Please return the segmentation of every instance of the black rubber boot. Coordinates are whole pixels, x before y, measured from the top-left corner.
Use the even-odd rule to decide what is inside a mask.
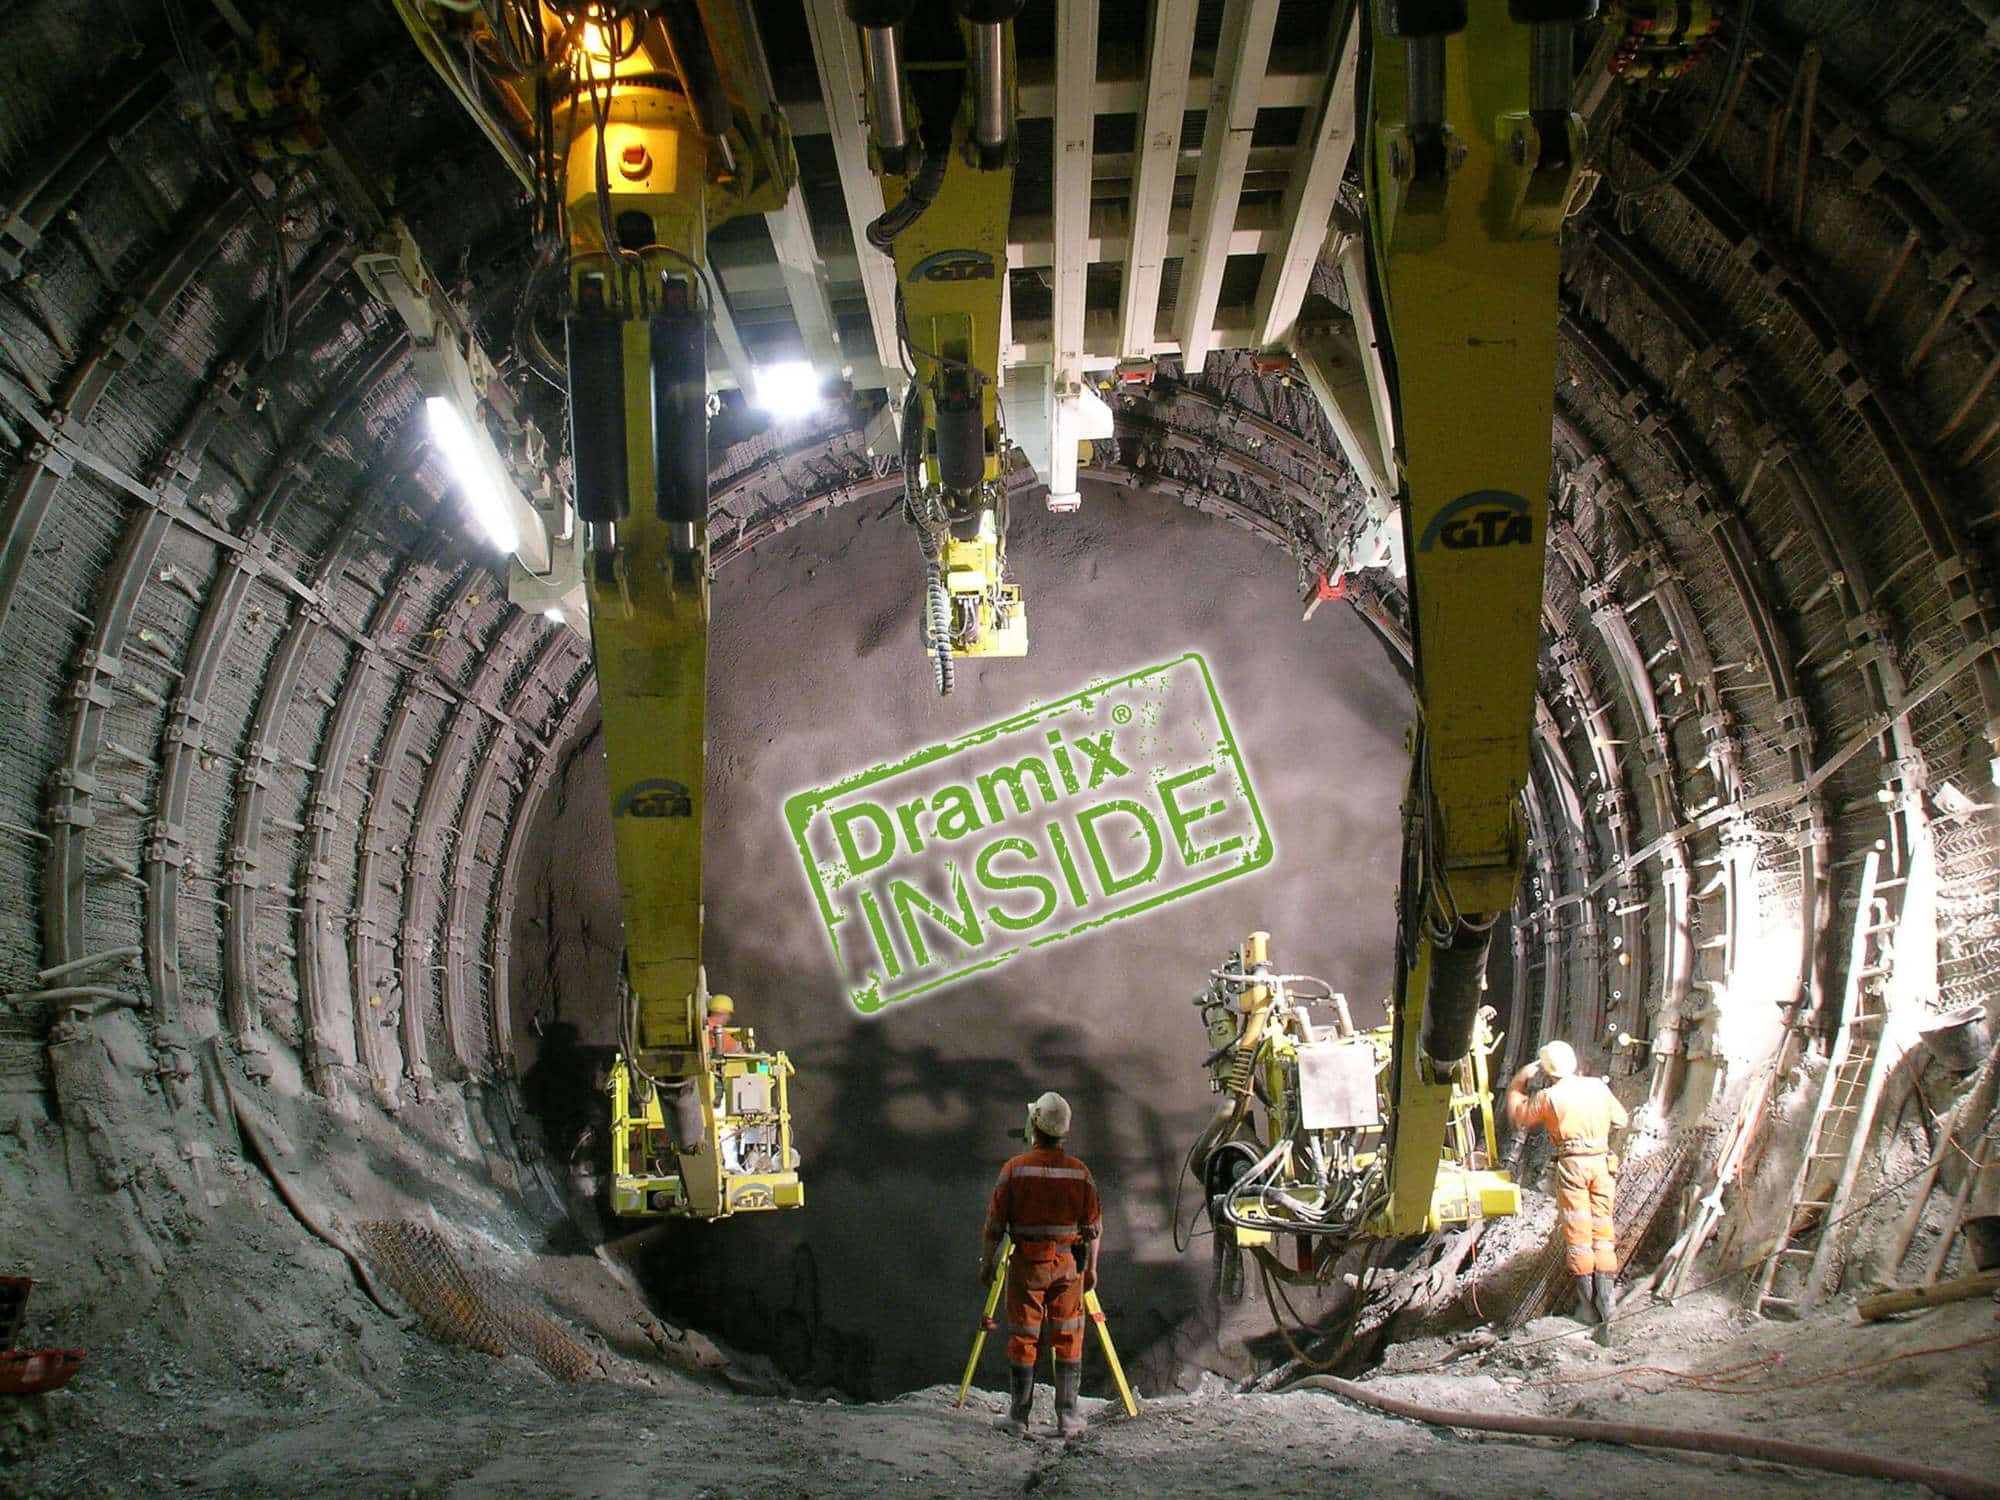
[[[1588,1272],[1575,1275],[1578,1292],[1578,1301],[1575,1315],[1577,1320],[1589,1326],[1594,1326],[1601,1322],[1596,1303],[1594,1274]]]
[[[1600,1317],[1595,1337],[1597,1343],[1609,1347],[1612,1342],[1612,1321],[1616,1298],[1616,1278],[1614,1272],[1598,1271],[1593,1275],[1595,1307]]]
[[[1080,1415],[1079,1400],[1082,1369],[1080,1363],[1057,1363],[1055,1375],[1055,1411],[1058,1434],[1066,1438],[1082,1436],[1088,1429],[1088,1422]]]
[[[1035,1367],[1009,1364],[1010,1390],[1010,1411],[998,1424],[1003,1430],[1026,1437],[1032,1405],[1035,1374]]]

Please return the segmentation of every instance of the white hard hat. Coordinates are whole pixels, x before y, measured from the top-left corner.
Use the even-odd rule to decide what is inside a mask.
[[[1066,1136],[1071,1127],[1071,1107],[1059,1093],[1051,1091],[1043,1094],[1030,1106],[1029,1115],[1031,1124],[1044,1135],[1059,1138]]]
[[[1538,1060],[1543,1070],[1552,1078],[1558,1079],[1575,1074],[1577,1067],[1577,1060],[1573,1048],[1565,1041],[1557,1040],[1548,1043],[1539,1049]]]

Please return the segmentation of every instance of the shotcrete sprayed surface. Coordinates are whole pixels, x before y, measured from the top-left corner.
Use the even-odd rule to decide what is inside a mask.
[[[1197,1313],[1210,1266],[1207,1240],[1176,1254],[1167,1218],[1185,1150],[1212,1105],[1201,1063],[1208,1046],[1189,1001],[1226,950],[1249,930],[1268,929],[1283,968],[1322,976],[1373,1017],[1390,981],[1397,826],[1410,695],[1385,650],[1346,605],[1329,605],[1301,624],[1292,560],[1238,529],[1176,504],[1104,487],[1073,517],[1018,509],[1008,557],[1030,604],[1027,659],[960,664],[957,694],[939,701],[916,643],[919,550],[892,506],[830,513],[789,531],[717,577],[711,650],[705,952],[711,988],[736,996],[740,1016],[799,1065],[792,1100],[809,1196],[806,1211],[652,1231],[627,1250],[671,1316],[773,1357],[794,1377],[872,1396],[930,1385],[962,1364],[981,1295],[974,1276],[985,1196],[1019,1129],[1025,1100],[1055,1087],[1076,1107],[1073,1147],[1094,1166],[1108,1212],[1103,1297],[1126,1356],[1155,1388],[1167,1386],[1211,1340]],[[840,982],[782,811],[786,796],[987,725],[1111,675],[1162,663],[1190,650],[1202,653],[1221,692],[1277,850],[1268,868],[1021,958],[941,992],[860,1016]],[[517,1035],[530,1095],[559,1158],[570,1156],[596,1102],[587,1093],[612,1041],[620,927],[602,760],[594,737],[573,761],[536,834],[514,937],[517,1028],[539,1011],[557,1045]]]

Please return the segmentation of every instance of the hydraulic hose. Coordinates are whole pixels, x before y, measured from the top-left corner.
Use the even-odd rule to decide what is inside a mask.
[[[891,253],[894,240],[917,221],[934,200],[942,187],[950,156],[949,147],[926,147],[921,166],[912,179],[905,197],[865,227],[865,237],[872,246],[886,253]]]
[[[1445,1427],[1718,1454],[1887,1481],[1920,1484],[1951,1500],[2000,1500],[2000,1482],[1918,1462],[1805,1443],[1719,1431],[1437,1407],[1378,1393],[1361,1384],[1323,1374],[1300,1379],[1291,1389],[1318,1388],[1393,1416]]]

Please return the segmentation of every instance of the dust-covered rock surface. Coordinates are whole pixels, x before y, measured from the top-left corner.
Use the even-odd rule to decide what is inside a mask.
[[[332,1388],[308,1361],[290,1390],[254,1378],[227,1392],[206,1381],[178,1389],[158,1351],[124,1347],[60,1395],[7,1410],[5,1492],[26,1497],[173,1493],[240,1497],[313,1493],[439,1497],[906,1496],[1404,1495],[1918,1495],[1916,1488],[1689,1454],[1457,1432],[1390,1418],[1314,1390],[1247,1396],[1211,1377],[1193,1392],[1146,1401],[1137,1420],[1122,1419],[1113,1403],[1085,1400],[1092,1432],[1069,1444],[1054,1438],[1046,1384],[1039,1391],[1031,1441],[995,1429],[1002,1397],[981,1389],[958,1411],[952,1387],[935,1385],[883,1404],[725,1393],[654,1361],[607,1355],[600,1380],[557,1383],[528,1362],[448,1349],[391,1329],[396,1373],[374,1389]],[[1798,1325],[1757,1323],[1713,1297],[1621,1317],[1617,1346],[1603,1349],[1562,1319],[1540,1319],[1505,1339],[1405,1344],[1369,1383],[1388,1394],[1447,1407],[1711,1428],[1862,1449],[1991,1476],[1998,1462],[1995,1327],[1987,1303],[1960,1304],[1896,1325],[1862,1327],[1838,1312]]]

